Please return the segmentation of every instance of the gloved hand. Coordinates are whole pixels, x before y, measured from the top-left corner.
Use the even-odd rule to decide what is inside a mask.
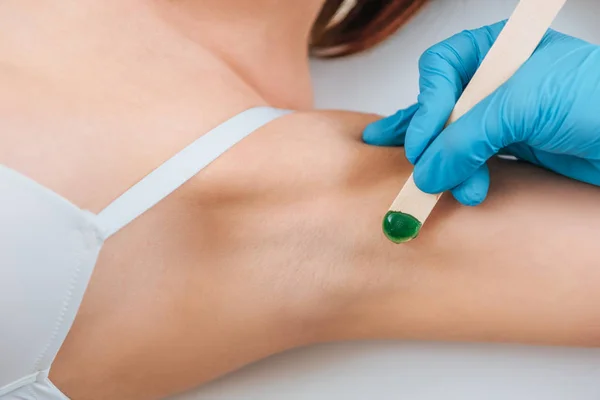
[[[600,47],[552,30],[548,31],[535,53],[508,82],[447,128],[443,128],[457,100],[504,26],[502,22],[494,25],[460,33],[432,47],[423,54],[419,62],[420,76],[420,94],[418,98],[418,109],[408,127],[404,144],[407,158],[415,165],[414,178],[418,187],[425,192],[434,193],[450,190],[462,204],[475,205],[483,201],[487,194],[490,181],[486,161],[498,152],[506,153],[574,179],[600,186]],[[363,137],[367,143],[381,145],[400,144],[404,136],[403,128],[408,114],[406,110],[366,128]]]

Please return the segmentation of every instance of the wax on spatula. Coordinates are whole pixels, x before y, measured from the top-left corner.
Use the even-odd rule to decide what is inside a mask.
[[[511,78],[519,68],[530,58],[559,12],[567,0],[521,0],[510,18],[458,101],[446,125],[453,123]],[[389,239],[396,243],[404,243],[417,237],[419,231],[434,208],[442,194],[427,194],[418,189],[411,174],[406,183],[390,207],[384,218],[383,225],[384,232]]]

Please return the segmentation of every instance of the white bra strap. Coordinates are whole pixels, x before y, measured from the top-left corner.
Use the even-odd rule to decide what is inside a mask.
[[[154,170],[114,201],[98,214],[98,222],[108,238],[166,197],[226,151],[241,140],[261,127],[278,118],[291,112],[290,111],[264,107],[257,107],[245,111],[231,118],[199,138]]]

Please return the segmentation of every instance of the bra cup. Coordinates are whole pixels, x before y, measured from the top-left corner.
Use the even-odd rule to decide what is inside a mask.
[[[49,369],[74,320],[103,243],[102,236],[92,214],[81,210],[39,184],[4,167],[0,167],[0,259],[0,354],[0,395],[6,386],[33,374]]]

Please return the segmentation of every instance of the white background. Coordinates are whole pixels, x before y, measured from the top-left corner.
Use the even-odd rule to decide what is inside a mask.
[[[434,400],[600,400],[600,350],[582,349],[538,348],[518,346],[388,342],[373,343],[350,343],[312,347],[277,356],[256,364],[181,397],[177,400],[206,400],[237,399],[252,400],[389,399]],[[388,114],[415,101],[418,87],[417,61],[420,54],[429,46],[461,30],[492,23],[507,18],[516,5],[517,0],[431,0],[430,4],[405,28],[394,37],[373,51],[346,59],[314,62],[313,67],[318,107],[337,108]],[[565,8],[554,25],[556,29],[600,44],[600,0],[568,0]]]

